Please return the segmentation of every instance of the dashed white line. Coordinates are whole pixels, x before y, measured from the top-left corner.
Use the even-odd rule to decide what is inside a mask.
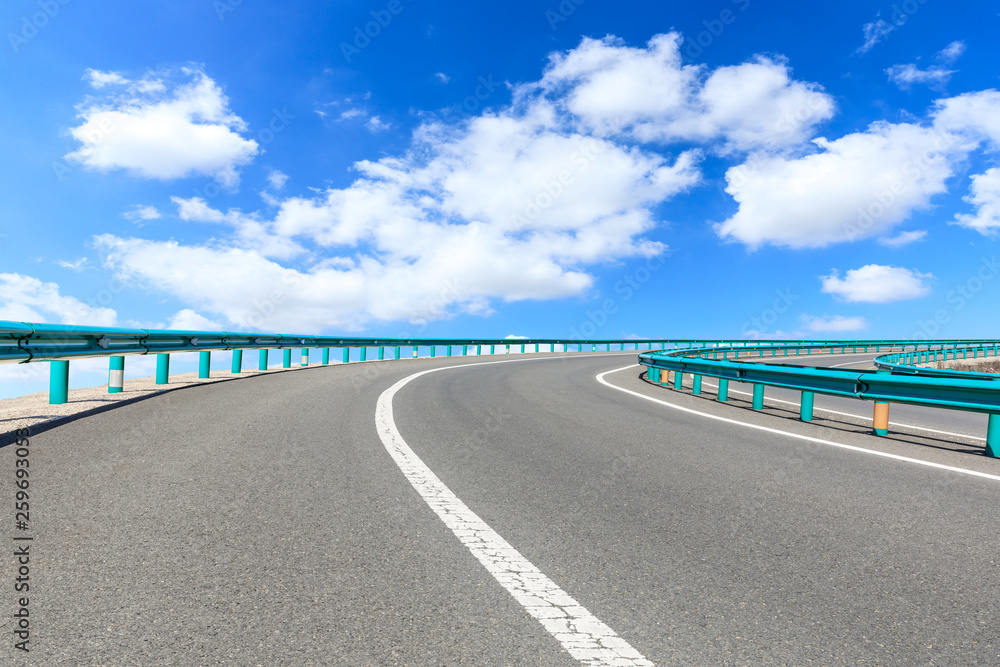
[[[648,667],[654,664],[552,581],[508,543],[460,500],[422,461],[406,443],[394,423],[392,403],[394,395],[409,382],[428,373],[471,366],[533,360],[510,360],[467,364],[431,369],[411,375],[399,381],[380,395],[376,409],[376,428],[384,445],[412,486],[444,523],[510,594],[576,659],[585,665],[608,666]]]
[[[752,429],[781,435],[796,439],[900,461],[993,480],[1000,481],[1000,476],[898,455],[854,446],[804,435],[715,415],[685,407],[646,395],[632,390],[617,386],[605,380],[605,376],[640,366],[637,363],[628,366],[598,374],[595,379],[602,384],[616,390],[677,410],[711,419]]]

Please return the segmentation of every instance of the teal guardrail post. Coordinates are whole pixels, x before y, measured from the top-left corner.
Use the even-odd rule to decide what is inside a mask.
[[[764,391],[764,385],[758,383],[753,385],[752,409],[757,410],[763,409]]]
[[[412,347],[412,358],[416,359],[420,355],[418,354],[419,350],[419,347],[415,345],[413,346]]]
[[[810,391],[802,391],[800,401],[800,417],[801,421],[810,422],[813,420],[814,406],[814,392]]]
[[[493,344],[490,345],[490,350],[489,354],[492,355],[495,353],[495,345]]]
[[[449,345],[446,348],[446,356],[448,357],[452,356],[452,347],[453,346]]]
[[[168,384],[170,355],[166,353],[157,354],[156,374],[156,378],[155,382],[157,385]]]
[[[50,372],[49,404],[56,405],[64,404],[68,402],[69,362],[68,360],[49,361]]]
[[[381,345],[378,349],[378,360],[382,361],[383,360],[384,360],[385,351],[385,347]]]
[[[286,369],[291,369],[291,359],[292,351],[289,347],[283,350],[283,360],[282,367]]]
[[[660,381],[661,369],[654,367],[647,367],[647,379],[651,382],[658,384]]]
[[[436,354],[436,347],[435,345],[431,345],[430,347],[429,345],[430,353],[430,358],[434,358]]]
[[[534,345],[535,351],[534,349],[535,353],[539,353],[539,343],[535,343]]]
[[[268,367],[268,363],[269,351],[266,347],[259,350],[258,369],[260,371],[266,371]],[[328,349],[325,349],[326,355],[325,357],[326,361],[325,363],[328,363]]]
[[[124,356],[113,356],[109,358],[109,370],[108,393],[119,393],[123,391],[124,375],[124,366],[125,360]]]
[[[692,394],[696,395],[700,395],[702,390],[702,376],[696,373],[693,377]]]
[[[342,363],[349,363],[350,359],[350,347],[344,347],[342,351]]]
[[[728,396],[729,380],[726,378],[719,378],[718,383],[718,391],[717,396],[719,401],[724,402],[728,401]]]
[[[683,373],[678,370],[674,370],[674,389],[681,390],[683,387]]]
[[[394,352],[394,358],[397,360],[401,359],[400,358],[401,348],[400,346],[396,346]]]
[[[996,458],[1000,458],[1000,414],[994,413],[990,413],[988,419],[987,436],[984,454],[988,457]]]
[[[328,365],[330,358],[330,348],[322,348],[322,355],[321,359],[322,365]]]
[[[205,379],[210,377],[211,359],[211,351],[201,351],[199,354],[199,379]]]
[[[233,350],[232,352],[231,373],[240,373],[242,370],[242,360],[243,350]]]
[[[360,361],[363,361],[362,362],[367,360],[367,347],[363,346],[361,347],[360,348]]]
[[[482,352],[482,345],[476,345],[476,356],[481,356]]]
[[[309,352],[308,348],[301,348],[301,352],[300,367],[308,367],[309,363],[309,357],[308,359]]]

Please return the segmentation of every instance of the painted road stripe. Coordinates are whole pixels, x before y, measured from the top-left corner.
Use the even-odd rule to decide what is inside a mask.
[[[451,492],[407,445],[394,424],[392,402],[397,392],[412,380],[432,372],[472,366],[541,360],[540,359],[465,364],[427,370],[404,378],[382,393],[378,399],[375,418],[377,431],[384,445],[412,486],[445,524],[496,579],[572,656],[583,664],[597,666],[653,666],[651,662],[570,596],[525,558]]]
[[[611,374],[638,367],[639,363],[598,374],[595,379],[600,383],[613,389],[674,409],[714,420],[815,443],[920,465],[993,480],[1000,481],[1000,476],[893,454],[849,445],[799,434],[719,416],[685,407],[614,385],[605,380],[605,376]]]

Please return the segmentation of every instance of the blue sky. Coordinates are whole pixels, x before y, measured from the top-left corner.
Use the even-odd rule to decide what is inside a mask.
[[[512,2],[502,3],[178,1],[135,4],[13,0],[4,4],[0,118],[7,158],[0,165],[5,196],[0,201],[0,319],[131,326],[424,336],[850,337],[996,336],[995,232],[1000,226],[999,17],[994,3],[892,2],[795,3],[748,0],[705,2]]]

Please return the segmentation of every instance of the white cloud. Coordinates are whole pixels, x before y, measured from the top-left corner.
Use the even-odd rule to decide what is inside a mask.
[[[966,51],[966,45],[961,41],[953,41],[936,54],[935,58],[940,61],[949,64],[954,62]]]
[[[803,325],[809,332],[818,333],[831,333],[863,330],[868,326],[864,317],[846,317],[841,315],[831,316],[825,315],[821,317],[807,315],[803,315],[799,318]]]
[[[136,205],[130,210],[123,213],[123,217],[133,222],[154,220],[162,217],[160,212],[154,206],[148,205]]]
[[[865,40],[862,46],[857,49],[857,53],[862,54],[866,53],[870,50],[886,36],[894,30],[895,26],[878,17],[875,21],[865,24],[862,28]]]
[[[103,88],[109,85],[124,85],[130,81],[117,72],[105,72],[93,69],[87,69],[85,72],[85,77],[93,88],[98,89]]]
[[[58,260],[57,263],[60,267],[79,272],[94,268],[89,263],[89,259],[86,257],[82,257],[73,262],[62,260]]]
[[[565,54],[552,54],[547,70],[539,84],[518,87],[515,95],[523,101],[538,91],[577,119],[580,129],[602,137],[625,136],[645,142],[685,140],[704,141],[723,140],[725,148],[743,150],[762,147],[778,148],[798,143],[810,137],[815,125],[833,116],[834,102],[817,85],[792,80],[785,63],[758,55],[753,61],[708,72],[705,67],[682,64],[679,33],[655,35],[645,48],[629,48],[613,37],[597,40],[585,38],[578,47]]]
[[[207,318],[203,316],[191,309],[182,309],[173,315],[165,329],[177,330],[196,331],[218,331],[223,329],[222,325],[215,321]]]
[[[919,69],[915,64],[905,64],[891,66],[885,70],[890,80],[904,90],[908,90],[915,84],[925,84],[935,87],[943,86],[956,71],[934,66],[924,70]]]
[[[366,121],[365,125],[370,131],[375,132],[385,131],[386,130],[391,129],[391,123],[383,122],[378,115],[373,115]]]
[[[268,174],[267,179],[270,186],[271,187],[276,190],[282,190],[288,180],[288,175],[278,170],[271,170]]]
[[[288,237],[274,234],[273,223],[261,219],[255,214],[246,214],[238,209],[230,209],[224,213],[209,206],[203,199],[196,197],[185,199],[172,196],[172,200],[178,207],[178,217],[184,221],[223,224],[230,226],[234,231],[234,236],[228,241],[242,248],[259,252],[262,256],[280,259],[290,259],[305,252],[303,247]]]
[[[965,149],[970,150],[979,142],[986,141],[992,150],[1000,150],[1000,91],[989,89],[960,95],[936,101],[933,113],[934,126],[941,131],[960,135],[970,143]]]
[[[831,294],[847,302],[887,303],[921,297],[931,293],[927,281],[934,277],[930,274],[923,274],[914,270],[903,268],[870,264],[857,269],[848,270],[842,279],[835,270],[830,275],[821,277],[822,285],[822,292]]]
[[[904,231],[890,237],[883,237],[877,240],[879,244],[889,247],[901,247],[924,239],[927,235],[926,230],[913,230],[911,231]]]
[[[731,168],[726,172],[727,190],[739,204],[739,210],[730,218],[715,227],[719,236],[757,247],[765,243],[796,248],[825,246],[832,243],[882,235],[916,210],[928,207],[932,196],[946,191],[945,182],[954,172],[951,156],[961,150],[953,136],[919,125],[878,122],[864,132],[850,134],[833,141],[821,137],[813,142],[822,150],[813,154],[797,158],[765,155],[753,156],[746,164]]]
[[[957,214],[954,223],[974,230],[984,235],[995,235],[1000,228],[1000,168],[994,167],[981,174],[973,176],[970,188],[970,195],[963,199],[977,208],[973,214]]]
[[[111,84],[127,84],[124,91],[101,98],[89,98],[77,108],[81,123],[69,132],[82,146],[65,156],[67,160],[78,162],[88,168],[104,171],[122,169],[145,178],[168,180],[199,174],[210,176],[228,186],[235,186],[239,180],[237,169],[251,161],[258,152],[258,143],[240,135],[247,125],[229,109],[228,100],[216,83],[198,69],[185,68],[178,74],[164,73],[161,78],[147,77],[139,81],[129,81],[114,73],[96,73],[88,76],[98,89]],[[185,79],[175,83],[170,77]]]
[[[447,75],[442,72],[438,72],[434,75],[440,83],[445,84],[450,83],[451,77]]]
[[[0,320],[5,320],[40,323],[54,323],[102,326],[116,326],[117,314],[113,309],[90,306],[73,297],[63,295],[56,283],[44,282],[36,278],[16,273],[0,273]]]

